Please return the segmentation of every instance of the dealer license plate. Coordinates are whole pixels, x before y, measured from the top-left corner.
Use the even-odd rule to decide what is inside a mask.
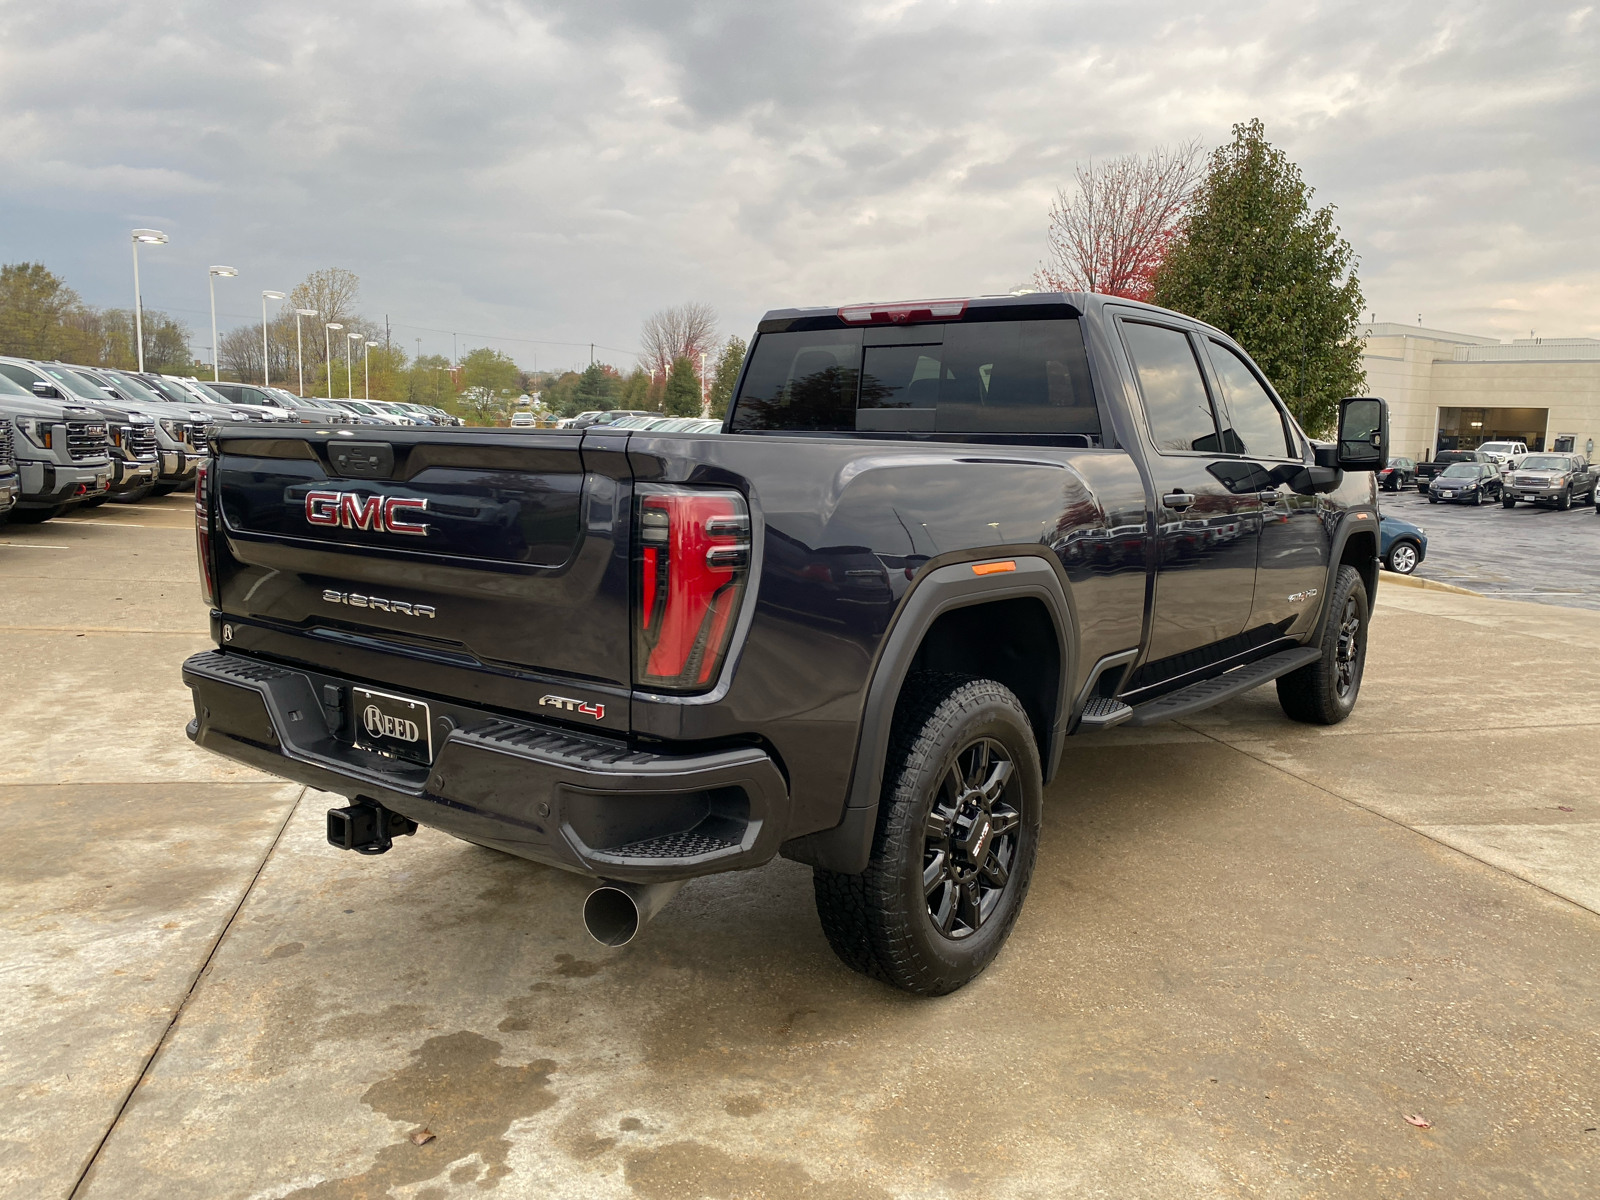
[[[1446,490],[1441,492],[1441,496],[1444,498],[1454,498],[1455,492]]]
[[[355,733],[355,744],[359,747],[390,756],[429,765],[432,759],[430,711],[427,703],[362,688],[351,688]]]

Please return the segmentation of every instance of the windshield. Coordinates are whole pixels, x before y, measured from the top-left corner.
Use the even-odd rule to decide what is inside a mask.
[[[113,399],[106,391],[79,374],[61,367],[45,365],[41,368],[49,375],[78,396],[95,401],[112,401]]]
[[[228,407],[233,406],[236,402],[231,400],[195,379],[173,381],[178,385],[185,388],[198,395],[208,402]]]
[[[1472,463],[1457,463],[1447,467],[1442,474],[1442,478],[1476,478],[1479,473],[1479,465]]]
[[[20,395],[38,399],[33,397],[33,393],[16,382],[4,373],[0,371],[0,395]]]
[[[141,382],[121,373],[107,371],[106,376],[122,395],[131,402],[136,402],[163,404],[168,402],[167,398]]]
[[[1553,455],[1531,455],[1523,460],[1522,470],[1540,470],[1563,471],[1567,470],[1569,466],[1569,460],[1565,457]]]

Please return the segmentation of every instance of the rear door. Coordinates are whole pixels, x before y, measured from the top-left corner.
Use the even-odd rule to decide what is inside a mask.
[[[549,432],[484,436],[481,432],[363,427],[361,433],[234,426],[219,438],[212,478],[220,512],[217,572],[218,606],[233,626],[232,645],[316,665],[410,693],[431,694],[496,707],[567,717],[576,709],[540,701],[548,695],[588,706],[579,723],[627,729],[630,670],[627,584],[630,480],[620,436]]]
[[[1148,458],[1156,487],[1158,563],[1150,646],[1139,679],[1142,686],[1204,665],[1227,652],[1224,643],[1245,631],[1253,600],[1262,506],[1253,480],[1242,473],[1237,457],[1224,451],[1221,428],[1194,340],[1186,329],[1154,320],[1122,316],[1116,319],[1134,371],[1155,452]]]

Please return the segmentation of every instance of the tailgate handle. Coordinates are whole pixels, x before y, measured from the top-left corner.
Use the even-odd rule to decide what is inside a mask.
[[[340,441],[329,444],[329,456],[331,464],[340,475],[361,478],[387,479],[392,475],[394,464],[394,447],[388,442],[346,442]]]

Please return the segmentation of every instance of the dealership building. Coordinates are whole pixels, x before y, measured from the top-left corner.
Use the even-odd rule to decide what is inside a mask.
[[[1487,441],[1521,440],[1532,450],[1573,450],[1593,457],[1600,438],[1600,338],[1533,338],[1504,342],[1491,338],[1381,321],[1361,326],[1368,394],[1389,400],[1391,444],[1394,455],[1426,460],[1442,449],[1471,449]]]

